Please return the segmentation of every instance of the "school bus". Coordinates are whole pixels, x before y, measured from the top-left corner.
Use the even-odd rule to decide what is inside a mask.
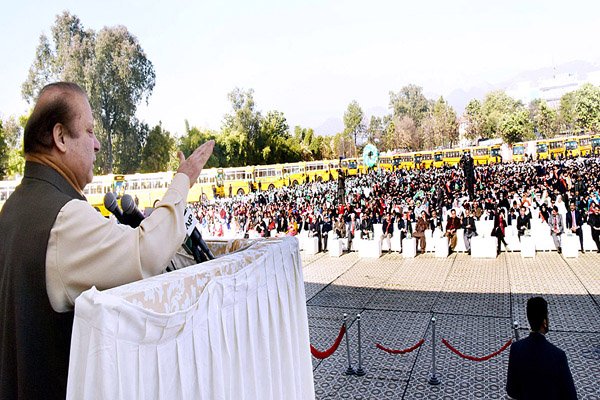
[[[285,182],[284,175],[284,169],[282,164],[278,164],[276,165],[267,165],[257,166],[253,167],[253,175],[256,187],[259,191],[270,190],[284,186]]]
[[[385,169],[391,171],[393,168],[393,156],[380,156],[378,160],[378,168],[383,169]]]
[[[497,163],[502,163],[503,159],[502,160],[501,147],[500,143],[495,145],[491,145],[489,148],[489,159],[488,163],[490,164]]]
[[[434,152],[432,151],[422,151],[414,154],[414,158],[415,168],[419,168],[424,167],[422,168],[428,169],[432,167],[434,156]]]
[[[434,157],[433,166],[436,168],[440,168],[444,165],[443,156],[443,152],[441,151],[434,151],[434,154],[433,159]]]
[[[591,153],[592,148],[591,143],[591,136],[589,135],[584,135],[577,138],[579,146],[579,152],[580,156],[586,156]]]
[[[358,168],[358,163],[356,158],[345,158],[347,159],[342,159],[340,163],[341,168],[346,176],[348,176],[357,175],[359,167]]]
[[[87,199],[90,205],[100,212],[103,216],[107,217],[111,215],[110,211],[108,211],[104,205],[104,197],[106,193],[113,192],[119,201],[125,191],[127,184],[127,182],[124,175],[117,175],[109,174],[111,175],[95,176],[90,184],[86,185],[83,192]]]
[[[461,149],[454,148],[456,149],[449,149],[443,150],[443,159],[444,165],[450,166],[451,167],[455,166],[459,164],[462,156],[462,153]]]
[[[330,180],[330,170],[329,164],[327,160],[321,160],[319,161],[311,161],[305,163],[305,174],[309,177],[310,181],[326,181]]]
[[[600,135],[593,135],[591,138],[591,150],[592,154],[597,155],[595,154],[600,154]]]
[[[512,161],[515,162],[522,162],[524,161],[525,153],[525,144],[521,142],[513,144],[512,151]]]
[[[286,180],[286,185],[291,186],[295,186],[301,184],[305,182],[305,164],[299,162],[297,163],[293,163],[285,164],[283,168],[284,176],[285,182]]]
[[[548,141],[546,140],[541,140],[536,143],[536,150],[537,158],[541,160],[544,160],[549,159],[550,155],[549,154],[549,148]]]
[[[414,154],[410,153],[403,153],[398,156],[399,164],[399,168],[408,170],[413,169],[415,165],[414,162]]]
[[[558,138],[556,139],[552,139],[548,140],[548,146],[549,158],[552,159],[556,159],[561,158],[565,156],[565,142],[564,138]]]
[[[490,155],[490,147],[488,146],[476,146],[471,149],[473,160],[474,165],[485,165],[489,163]]]

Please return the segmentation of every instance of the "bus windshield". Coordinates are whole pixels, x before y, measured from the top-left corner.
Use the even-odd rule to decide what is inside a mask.
[[[566,150],[575,150],[578,148],[578,144],[577,141],[573,140],[565,142],[565,146]]]
[[[541,143],[537,144],[537,152],[540,153],[544,153],[548,151],[548,145],[545,143]]]
[[[513,155],[523,155],[524,153],[524,146],[517,146],[513,147]]]

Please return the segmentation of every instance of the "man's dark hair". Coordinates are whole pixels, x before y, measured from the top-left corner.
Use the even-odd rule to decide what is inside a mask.
[[[76,111],[73,105],[73,95],[78,94],[88,97],[81,87],[74,83],[68,82],[57,82],[46,85],[39,93],[37,102],[32,113],[27,122],[24,132],[24,153],[38,152],[51,149],[54,143],[53,136],[53,129],[55,125],[59,123],[65,126],[71,135],[72,131],[69,127],[72,121],[76,116]]]
[[[546,301],[541,297],[533,297],[528,300],[527,305],[527,317],[532,331],[539,331],[543,325],[543,321],[548,318],[548,306]]]

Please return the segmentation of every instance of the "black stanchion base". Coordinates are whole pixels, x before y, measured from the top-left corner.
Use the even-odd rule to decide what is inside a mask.
[[[347,367],[349,368],[343,373],[346,375],[356,375],[356,371],[351,367]]]
[[[431,374],[429,378],[428,383],[431,385],[437,385],[441,384],[441,382],[436,374]]]
[[[355,371],[357,372],[355,372],[357,376],[362,376],[366,375],[366,373],[362,367],[360,367]]]

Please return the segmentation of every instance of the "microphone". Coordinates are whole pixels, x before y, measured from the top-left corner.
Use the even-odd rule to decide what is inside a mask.
[[[121,205],[124,213],[124,217],[128,222],[127,224],[133,228],[137,228],[141,223],[145,217],[137,207],[133,199],[130,195],[126,194],[121,197]]]
[[[119,223],[128,225],[126,219],[124,216],[122,211],[119,206],[115,195],[111,192],[107,192],[104,197],[104,205],[106,209],[114,215],[117,219]]]
[[[190,242],[191,246],[191,250],[193,255],[197,262],[202,262],[207,260],[211,260],[215,258],[203,239],[201,234],[196,227],[197,220],[190,209],[186,207],[184,217],[187,235],[187,239],[186,242]]]

